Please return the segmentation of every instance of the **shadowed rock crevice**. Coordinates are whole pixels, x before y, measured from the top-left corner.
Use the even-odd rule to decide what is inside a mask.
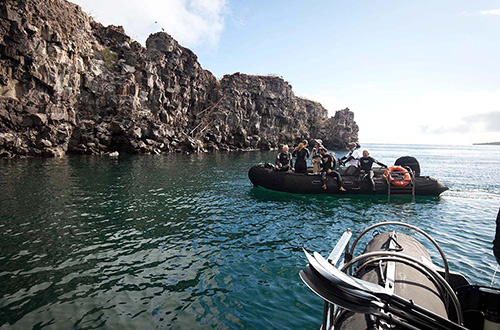
[[[144,47],[126,35],[122,27],[101,25],[86,14],[77,5],[61,0],[5,0],[0,5],[0,157],[31,156],[56,157],[67,153],[88,154],[104,154],[116,150],[129,153],[162,153],[192,151],[271,149],[282,143],[292,143],[304,138],[322,138],[328,147],[343,147],[348,140],[356,140],[358,129],[351,112],[347,109],[328,119],[327,110],[318,103],[296,97],[288,83],[279,77],[246,75],[238,73],[224,76],[219,82],[209,71],[203,69],[192,51],[179,45],[171,36],[164,32],[152,34]]]

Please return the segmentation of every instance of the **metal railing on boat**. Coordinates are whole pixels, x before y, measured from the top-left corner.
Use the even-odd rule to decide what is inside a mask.
[[[410,180],[407,185],[399,187],[392,184],[391,183],[392,176],[391,172],[386,178],[388,187],[387,192],[388,190],[388,196],[415,196],[415,185],[416,187],[415,180],[415,173],[411,168],[407,167],[404,168],[408,171],[408,172],[410,176]]]

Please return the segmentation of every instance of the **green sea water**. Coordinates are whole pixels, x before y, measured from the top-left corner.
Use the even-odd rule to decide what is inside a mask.
[[[274,161],[275,152],[241,152],[192,155],[123,156],[119,158],[70,156],[63,159],[0,160],[0,329],[318,329],[321,322],[323,303],[299,280],[298,271],[307,264],[301,247],[327,255],[345,229],[351,228],[355,235],[367,226],[382,221],[401,221],[418,226],[433,236],[446,253],[452,269],[464,273],[472,283],[490,285],[496,264],[491,249],[495,218],[500,206],[500,146],[433,146],[367,145],[372,156],[389,165],[399,156],[412,155],[420,161],[423,175],[435,176],[451,188],[439,197],[336,196],[304,195],[280,193],[252,187],[247,175],[248,169],[256,163]],[[440,259],[434,249],[423,241],[438,264]]]

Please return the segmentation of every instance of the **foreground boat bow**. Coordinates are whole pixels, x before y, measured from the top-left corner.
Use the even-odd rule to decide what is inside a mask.
[[[433,239],[419,228],[399,222],[389,222],[375,225],[364,230],[356,239],[349,249],[351,234],[349,230],[344,233],[327,260],[316,252],[312,255],[304,250],[309,264],[299,274],[304,283],[315,293],[325,300],[325,304],[322,329],[448,329],[500,329],[500,290],[495,288],[470,285],[460,273],[450,271],[443,251]],[[439,268],[433,264],[427,251],[416,239],[408,235],[394,231],[376,235],[367,245],[362,255],[354,257],[353,254],[356,244],[365,233],[375,228],[389,225],[409,228],[418,232],[431,241],[441,256],[444,268]],[[344,259],[336,266],[343,254]],[[352,269],[355,264],[357,269]]]

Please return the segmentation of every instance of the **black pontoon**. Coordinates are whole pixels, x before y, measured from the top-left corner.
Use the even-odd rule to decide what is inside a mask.
[[[392,175],[387,175],[387,169],[383,168],[374,168],[374,175],[375,191],[372,187],[370,181],[363,178],[358,171],[350,175],[342,171],[343,184],[347,192],[341,192],[334,177],[327,175],[326,190],[322,188],[321,175],[312,173],[302,174],[295,173],[288,171],[287,172],[277,171],[272,164],[259,164],[251,167],[248,173],[249,178],[254,186],[266,188],[272,190],[284,192],[307,194],[362,194],[393,195],[407,195],[438,196],[449,188],[437,179],[427,176],[421,176],[418,162],[415,158],[406,156],[398,159],[395,164],[395,168],[403,168],[408,172],[392,172]],[[397,177],[401,174],[401,178]]]

